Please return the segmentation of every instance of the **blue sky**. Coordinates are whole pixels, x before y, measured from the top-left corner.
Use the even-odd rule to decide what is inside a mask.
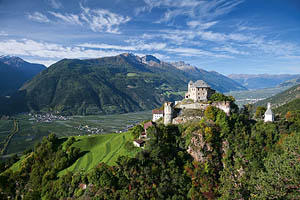
[[[172,62],[181,60],[203,69],[216,71],[224,74],[241,73],[259,74],[264,73],[278,74],[283,73],[295,74],[300,72],[300,0],[294,0],[141,0],[47,0],[0,0],[0,54],[19,56],[28,61],[46,64],[48,66],[63,58],[93,58],[111,56],[126,52],[130,52],[139,55],[152,54],[162,60]]]

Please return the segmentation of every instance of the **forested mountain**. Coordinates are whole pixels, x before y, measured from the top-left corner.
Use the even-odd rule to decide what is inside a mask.
[[[150,109],[161,105],[164,101],[171,100],[181,99],[179,92],[186,91],[188,81],[191,80],[203,79],[215,89],[222,92],[246,89],[228,78],[215,72],[209,72],[202,70],[195,69],[197,73],[186,71],[176,67],[169,63],[163,62],[152,56],[139,57],[132,54],[125,53],[117,56],[94,59],[83,60],[75,59],[65,59],[58,62],[51,66],[22,86],[17,97],[24,96],[24,101],[26,104],[23,111],[33,110],[37,111],[44,110],[48,110],[63,112],[70,114],[103,114],[129,112]],[[9,101],[16,101],[13,97]]]
[[[0,96],[6,95],[10,95],[14,92],[18,90],[25,82],[46,68],[44,65],[39,64],[35,64],[27,62],[18,57],[4,56],[0,56]]]
[[[299,77],[300,75],[296,75],[284,74],[279,75],[261,74],[232,74],[228,76],[228,77],[239,83],[245,87],[249,89],[255,89],[270,88],[275,87],[288,80],[294,79]]]
[[[254,105],[257,106],[266,106],[269,101],[273,106],[273,107],[277,107],[288,103],[296,99],[299,99],[300,97],[300,85],[296,85],[276,95],[258,102]]]

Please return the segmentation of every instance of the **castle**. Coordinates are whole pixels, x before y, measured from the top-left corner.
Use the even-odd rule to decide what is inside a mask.
[[[230,102],[225,101],[215,102],[208,102],[210,98],[215,92],[209,85],[202,80],[199,80],[194,83],[191,80],[188,84],[188,91],[185,95],[184,101],[176,101],[175,103],[171,102],[164,102],[164,111],[152,110],[153,117],[153,121],[157,121],[159,119],[163,117],[163,121],[165,125],[172,124],[176,124],[181,123],[189,119],[180,116],[181,111],[186,111],[188,112],[194,110],[205,110],[209,106],[214,106],[224,111],[228,115],[230,115]]]
[[[211,96],[211,95],[215,93],[215,90],[211,89],[211,87],[206,83],[202,80],[199,80],[194,83],[191,80],[188,84],[188,91],[185,95],[185,99],[192,99],[194,102],[199,101],[208,101],[208,100]]]

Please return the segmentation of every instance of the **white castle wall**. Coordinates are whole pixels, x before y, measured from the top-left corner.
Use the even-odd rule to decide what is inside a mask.
[[[179,105],[178,107],[182,109],[203,109],[203,110],[207,108],[210,105],[214,106],[222,110],[228,115],[230,115],[230,102],[225,102],[225,101],[223,102],[215,102],[211,104],[205,103],[199,103],[183,104]]]

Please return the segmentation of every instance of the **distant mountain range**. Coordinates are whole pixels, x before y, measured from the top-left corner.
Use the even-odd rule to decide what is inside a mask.
[[[300,98],[300,84],[298,85],[296,85],[278,94],[269,98],[265,99],[261,101],[259,101],[255,104],[255,108],[257,106],[266,106],[268,102],[270,102],[274,108],[288,103]]]
[[[126,53],[116,56],[94,59],[81,60],[77,59],[64,59],[54,64],[23,85],[18,92],[11,97],[5,107],[7,109],[13,110],[14,106],[14,102],[24,105],[22,110],[14,110],[14,112],[28,111],[32,110],[37,111],[57,111],[69,114],[104,114],[128,112],[150,109],[160,106],[164,101],[181,99],[180,93],[187,90],[187,84],[190,80],[194,80],[202,79],[215,89],[221,92],[225,92],[235,90],[246,90],[246,88],[225,76],[215,72],[209,72],[186,64],[182,62],[176,63],[171,63],[163,62],[151,55],[140,57]]]
[[[25,61],[18,57],[6,56],[0,56],[0,96],[9,95],[10,95],[16,91],[27,81],[46,68],[44,65],[31,63]]]
[[[245,87],[249,89],[256,89],[271,88],[276,87],[283,83],[284,82],[292,79],[296,79],[300,77],[300,74],[296,75],[286,74],[277,75],[263,74],[230,74],[232,75],[228,75],[228,77],[239,83]]]

